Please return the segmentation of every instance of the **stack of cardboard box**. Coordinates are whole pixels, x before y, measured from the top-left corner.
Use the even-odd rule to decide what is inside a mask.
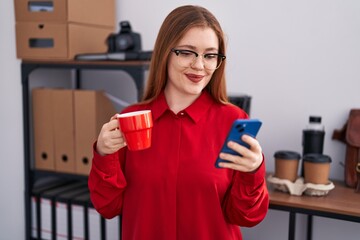
[[[115,0],[18,0],[14,0],[15,7],[16,31],[17,57],[21,59],[67,60],[73,59],[77,54],[88,53],[102,53],[107,51],[106,38],[114,31],[115,25]]]
[[[56,89],[44,88],[34,88],[32,92],[33,120],[35,159],[35,169],[60,172],[73,174],[88,175],[92,164],[92,146],[97,138],[103,124],[109,121],[116,111],[112,103],[102,91],[86,90]]]

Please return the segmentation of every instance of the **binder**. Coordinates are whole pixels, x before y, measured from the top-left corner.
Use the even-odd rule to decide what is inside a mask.
[[[89,219],[88,209],[91,204],[89,191],[80,195],[72,199],[72,204],[71,204],[73,215],[72,213],[73,233],[74,238],[77,237],[80,239],[86,239],[86,240],[90,239],[89,234],[89,222],[88,217]]]
[[[69,181],[62,180],[56,179],[58,178],[48,177],[50,178],[45,178],[40,180],[40,181],[35,182],[34,187],[31,194],[31,224],[32,228],[31,235],[32,237],[37,239],[41,239],[41,211],[40,196],[43,192],[47,191],[56,187],[62,186],[66,184],[69,184]]]
[[[65,89],[53,89],[53,106],[52,110],[53,114],[53,119],[55,146],[55,168],[57,172],[75,173],[75,139],[74,119],[73,94],[73,90]]]
[[[102,91],[84,90],[74,90],[75,128],[75,168],[77,174],[88,175],[90,171],[92,160],[92,145],[96,140],[103,124],[109,121],[110,119],[116,112],[115,108],[111,102]]]
[[[95,142],[103,124],[107,122],[116,113],[116,109],[105,93],[101,91],[87,90],[55,89],[38,88],[33,90],[34,126],[35,158],[35,168],[45,170],[55,170],[59,172],[74,173],[84,175],[88,175],[90,171],[92,159],[92,144]]]
[[[31,216],[31,234],[30,232],[31,237],[36,239],[38,237],[37,232],[38,232],[37,217],[38,217],[37,210],[37,206],[38,202],[36,198],[37,197],[32,196],[30,197],[31,205],[31,210],[30,208]]]
[[[94,239],[104,239],[104,237],[102,237],[104,231],[102,226],[104,221],[101,217],[99,213],[93,208],[88,208],[88,215],[89,233],[89,239],[93,240]]]
[[[56,239],[57,235],[57,226],[56,222],[57,218],[56,203],[56,197],[61,194],[78,189],[83,188],[87,186],[85,182],[74,182],[57,187],[56,187],[42,193],[40,197],[41,209],[41,216],[40,214],[41,222],[41,239],[47,240],[50,239]]]
[[[74,236],[73,231],[72,212],[71,199],[86,192],[88,192],[88,189],[85,185],[84,187],[78,188],[73,189],[73,190],[62,193],[57,196],[56,197],[56,232],[57,240],[78,239],[80,239]]]
[[[54,138],[52,114],[53,105],[52,102],[52,90],[44,88],[36,88],[32,90],[32,98],[33,118],[34,140],[35,166],[36,169],[43,170],[55,170],[54,142]]]
[[[86,192],[72,199],[71,202],[72,219],[71,220],[73,235],[74,239],[89,239],[89,233],[88,235],[89,230],[87,211],[87,204],[88,204],[87,200],[84,200],[84,196],[89,194],[90,193]]]
[[[120,231],[121,225],[120,217],[118,216],[111,219],[106,219],[105,222],[106,220],[105,226],[106,224],[105,230],[106,228],[106,239],[109,240],[119,240],[120,238]]]
[[[72,222],[74,231],[74,236],[79,237],[79,239],[90,239],[117,240],[121,239],[120,217],[116,217],[112,219],[106,219],[101,216],[92,206],[90,198],[90,194],[88,192],[78,196],[72,200],[73,217]],[[77,234],[79,235],[75,235],[75,231]]]
[[[91,239],[89,240],[98,239],[106,239],[105,232],[105,219],[101,217],[101,216],[93,207],[91,202],[89,193],[85,193],[73,199],[72,204],[73,209],[77,208],[77,214],[73,216],[73,223],[75,223],[79,220],[84,223],[83,226],[76,225],[74,228],[81,228],[73,231],[79,232],[83,231],[84,235],[84,239]],[[75,218],[76,215],[79,219]],[[82,214],[79,213],[82,211]]]

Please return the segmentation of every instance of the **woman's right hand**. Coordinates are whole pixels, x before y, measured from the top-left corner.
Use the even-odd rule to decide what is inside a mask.
[[[96,149],[97,153],[98,153],[103,156],[109,154],[111,154],[126,146],[126,143],[122,133],[119,129],[119,124],[116,115],[114,115],[110,120],[109,122],[105,123],[102,127],[97,140]]]

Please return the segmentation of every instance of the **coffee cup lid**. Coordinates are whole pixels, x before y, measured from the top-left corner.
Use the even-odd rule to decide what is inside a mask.
[[[303,160],[308,162],[319,163],[331,163],[332,161],[330,156],[317,153],[311,153],[303,156]]]
[[[280,159],[295,159],[299,160],[301,157],[301,156],[298,152],[285,150],[282,150],[275,152],[274,157]]]

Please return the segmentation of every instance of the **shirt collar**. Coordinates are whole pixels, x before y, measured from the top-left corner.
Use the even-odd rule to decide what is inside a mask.
[[[214,101],[209,93],[205,90],[203,90],[200,96],[188,107],[182,111],[186,113],[196,124],[200,119],[207,111],[214,102]],[[155,121],[163,114],[168,110],[170,111],[170,109],[166,101],[166,100],[164,92],[163,90],[157,98],[156,98],[152,104],[152,109],[154,121]]]

